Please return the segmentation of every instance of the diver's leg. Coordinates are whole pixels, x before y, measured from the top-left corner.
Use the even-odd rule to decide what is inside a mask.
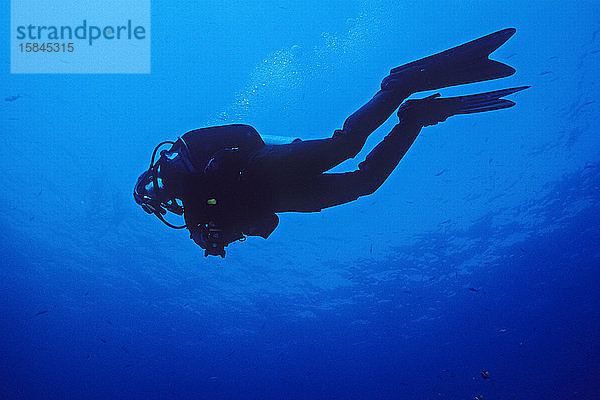
[[[359,164],[359,169],[353,172],[341,173],[329,173],[321,174],[313,178],[289,183],[282,187],[281,191],[276,194],[276,212],[283,212],[287,211],[312,212],[353,201],[360,197],[374,193],[383,183],[402,159],[420,132],[422,125],[416,121],[409,121],[405,120],[395,126],[392,130],[367,156],[365,160]]]
[[[364,145],[368,136],[384,122],[398,107],[407,96],[411,94],[408,89],[396,88],[392,90],[381,90],[366,104],[346,119],[342,130],[336,130],[332,137],[324,139],[297,141],[289,144],[279,145],[268,145],[253,155],[249,162],[249,171],[268,177],[274,173],[280,176],[302,176],[319,174],[330,169],[344,161],[357,155]]]
[[[320,173],[328,170],[349,158],[356,156],[364,144],[369,134],[384,122],[406,97],[415,92],[500,78],[512,75],[515,71],[512,67],[489,59],[489,55],[508,40],[516,32],[512,27],[491,34],[442,52],[392,69],[381,85],[382,90],[370,101],[346,120],[343,130],[337,132],[329,139],[314,140],[283,145],[267,146],[263,151],[259,152],[250,160],[249,169],[255,168],[263,174],[275,171],[292,176],[314,173]]]
[[[438,93],[423,99],[406,101],[400,108],[398,114],[400,121],[384,139],[367,156],[356,171],[339,174],[321,174],[314,178],[292,183],[282,186],[283,190],[278,193],[276,211],[314,211],[356,200],[358,197],[371,194],[379,188],[398,164],[415,140],[422,127],[437,124],[454,115],[493,111],[512,107],[516,103],[501,98],[523,90],[528,86],[518,87],[471,95],[446,98],[440,98]]]

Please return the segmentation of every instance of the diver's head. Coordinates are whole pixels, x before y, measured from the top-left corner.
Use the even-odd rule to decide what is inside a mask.
[[[172,196],[168,193],[163,184],[161,178],[155,177],[156,169],[149,169],[140,175],[134,187],[133,195],[136,202],[149,214],[155,214],[159,213],[165,215],[167,210],[178,215],[183,215],[183,209]]]
[[[140,175],[134,187],[133,195],[135,200],[147,213],[152,214],[158,212],[163,215],[167,214],[166,211],[161,205],[162,202],[159,195],[161,191],[154,188],[154,169],[149,169]]]
[[[140,175],[134,187],[133,193],[136,203],[140,205],[144,211],[150,214],[154,214],[163,222],[170,227],[178,229],[184,229],[186,225],[180,226],[176,226],[164,220],[163,215],[165,215],[167,210],[178,215],[183,215],[183,207],[177,201],[165,188],[160,176],[160,168],[161,162],[164,158],[164,152],[161,152],[160,158],[154,163],[157,151],[163,145],[167,143],[175,144],[166,140],[155,147],[148,170]]]

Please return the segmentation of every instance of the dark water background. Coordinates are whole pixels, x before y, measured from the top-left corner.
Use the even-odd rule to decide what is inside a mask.
[[[600,399],[600,215],[600,160],[599,111],[600,5],[596,2],[517,1],[424,2],[358,1],[308,2],[175,1],[152,3],[152,75],[9,75],[9,58],[3,57],[0,90],[0,155],[2,212],[0,216],[0,399],[469,399],[478,393],[489,399]],[[269,241],[256,238],[229,247],[227,259],[206,259],[185,233],[171,231],[142,212],[131,198],[132,183],[146,166],[154,144],[202,126],[242,122],[254,125],[262,134],[309,138],[326,137],[374,93],[390,68],[512,25],[519,31],[494,57],[517,67],[517,74],[504,80],[442,90],[442,94],[453,95],[528,84],[534,87],[513,97],[518,106],[507,110],[453,119],[425,130],[396,171],[375,195],[316,214],[285,214]],[[394,117],[370,138],[364,152],[336,170],[351,170],[395,123]],[[0,11],[2,37],[8,38],[8,8]],[[487,370],[493,379],[482,380],[480,371]]]

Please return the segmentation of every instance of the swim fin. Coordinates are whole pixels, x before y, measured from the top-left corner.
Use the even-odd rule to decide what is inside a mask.
[[[423,99],[413,100],[409,100],[403,103],[399,108],[398,115],[403,119],[407,117],[417,118],[421,122],[423,126],[433,125],[446,120],[449,116],[460,114],[467,114],[497,110],[512,107],[516,103],[500,98],[528,88],[531,86],[522,86],[520,87],[499,90],[471,95],[452,97],[440,97],[439,93],[427,97]]]
[[[470,83],[495,79],[509,76],[515,73],[515,69],[505,64],[488,59],[489,55],[503,44],[516,32],[516,28],[507,28],[442,52],[392,69],[389,76],[384,79],[381,86],[382,90],[393,90],[397,88],[407,87],[411,93]]]

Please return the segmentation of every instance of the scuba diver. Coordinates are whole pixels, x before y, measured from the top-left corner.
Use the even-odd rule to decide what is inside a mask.
[[[191,239],[205,250],[205,255],[225,256],[225,246],[249,236],[268,238],[278,224],[277,212],[317,212],[326,208],[350,202],[375,192],[392,172],[413,143],[423,127],[439,123],[454,115],[483,112],[513,107],[514,102],[500,98],[529,87],[525,86],[457,97],[442,97],[437,93],[422,99],[403,101],[414,93],[511,76],[515,71],[512,67],[489,59],[489,55],[508,40],[515,32],[515,28],[508,28],[434,55],[392,69],[373,98],[346,120],[341,130],[336,130],[331,138],[305,141],[298,139],[286,144],[267,144],[253,127],[246,125],[229,125],[203,128],[187,132],[176,141],[164,141],[154,149],[149,168],[138,179],[133,192],[135,201],[149,214],[153,214],[170,227],[179,229],[188,228]],[[332,168],[358,154],[370,134],[389,118],[396,108],[399,122],[359,165],[356,171],[341,173],[326,173]],[[167,211],[184,216],[185,224],[177,227],[163,218]],[[159,152],[160,157],[155,161],[159,147],[171,143],[170,149]]]

